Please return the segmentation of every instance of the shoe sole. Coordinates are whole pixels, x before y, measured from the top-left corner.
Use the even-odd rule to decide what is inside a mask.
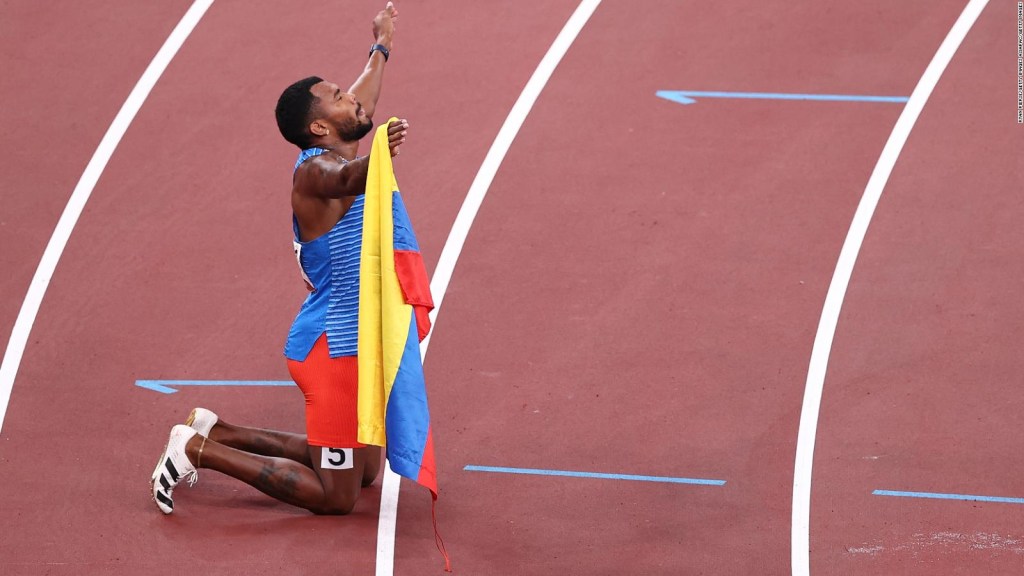
[[[160,469],[167,456],[167,449],[170,443],[166,443],[163,451],[160,458],[157,463],[151,476],[151,484],[155,483],[160,472]]]
[[[167,457],[167,453],[169,441],[165,446],[157,463],[151,478],[148,490],[152,500],[156,504],[162,513],[166,514],[170,514],[170,512],[166,512],[160,507],[160,503],[157,499],[157,495],[155,485],[160,474],[160,470]]]

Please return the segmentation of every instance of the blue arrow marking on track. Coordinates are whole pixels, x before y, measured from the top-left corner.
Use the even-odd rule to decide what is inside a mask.
[[[659,97],[685,105],[695,103],[697,98],[767,99],[784,100],[837,101],[848,102],[869,102],[904,103],[908,101],[909,97],[886,96],[810,94],[765,93],[743,92],[674,91],[661,90],[655,93]]]
[[[186,386],[293,386],[295,383],[289,380],[285,381],[267,380],[252,381],[234,380],[136,380],[136,386],[148,389],[165,394],[172,394],[178,391],[171,386],[177,387]]]

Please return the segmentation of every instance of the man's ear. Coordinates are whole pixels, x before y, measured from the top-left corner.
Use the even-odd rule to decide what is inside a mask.
[[[309,126],[310,132],[316,136],[319,137],[325,136],[330,134],[330,130],[328,126],[319,120],[317,120],[312,122]]]

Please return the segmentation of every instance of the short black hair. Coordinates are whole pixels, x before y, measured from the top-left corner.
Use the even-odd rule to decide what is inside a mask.
[[[287,87],[280,96],[275,109],[275,114],[279,130],[284,138],[301,149],[312,147],[312,135],[308,129],[312,108],[318,98],[310,92],[310,87],[324,80],[316,76],[311,76],[298,81]]]

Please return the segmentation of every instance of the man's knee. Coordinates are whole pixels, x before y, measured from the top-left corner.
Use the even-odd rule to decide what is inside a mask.
[[[346,515],[352,512],[360,495],[360,489],[357,477],[351,474],[347,474],[341,477],[327,479],[324,483],[324,493],[321,501],[316,506],[309,508],[313,513],[319,515]]]
[[[350,514],[354,508],[359,495],[353,497],[337,498],[329,502],[325,502],[318,506],[309,509],[316,515],[334,515],[341,516]]]

